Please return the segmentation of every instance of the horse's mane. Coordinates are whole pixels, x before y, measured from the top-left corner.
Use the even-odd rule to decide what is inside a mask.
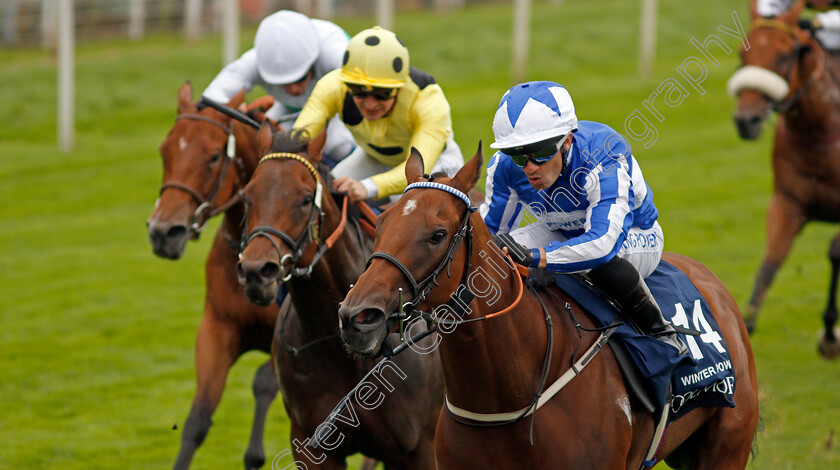
[[[275,152],[302,153],[306,151],[309,142],[308,133],[304,130],[291,130],[287,131],[281,131],[274,134],[271,149],[274,153]]]
[[[434,181],[438,178],[446,177],[448,176],[446,172],[442,171],[437,171],[439,172],[432,173],[429,177],[428,181]]]

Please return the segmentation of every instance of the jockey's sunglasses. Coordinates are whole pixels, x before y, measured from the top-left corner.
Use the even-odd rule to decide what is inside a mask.
[[[533,151],[516,154],[512,154],[504,151],[517,166],[524,168],[530,160],[532,162],[536,165],[540,166],[552,160],[565,141],[565,139],[561,139],[556,143],[550,144],[549,146]],[[512,150],[510,151],[516,153]]]
[[[347,85],[353,98],[365,99],[368,97],[372,97],[378,101],[386,101],[392,99],[395,94],[396,88],[378,88],[376,87],[368,88],[358,85]]]

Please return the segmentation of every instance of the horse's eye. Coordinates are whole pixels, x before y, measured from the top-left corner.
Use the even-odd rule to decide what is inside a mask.
[[[314,199],[314,196],[310,194],[309,194],[305,196],[301,204],[301,206],[306,206],[311,205]]]
[[[221,152],[217,152],[213,154],[210,160],[211,165],[212,164],[216,164],[214,163],[218,162],[222,155],[222,153]]]
[[[445,240],[447,234],[445,230],[439,230],[435,232],[434,232],[430,238],[429,237],[429,242],[434,245],[435,245],[439,244]]]

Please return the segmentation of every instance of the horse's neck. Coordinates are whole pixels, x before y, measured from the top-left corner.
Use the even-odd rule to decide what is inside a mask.
[[[798,77],[798,87],[809,86],[808,90],[792,106],[783,116],[787,129],[796,133],[814,137],[826,136],[835,139],[840,137],[837,130],[840,125],[840,83],[838,83],[840,68],[837,57],[828,52],[815,50],[800,62]],[[816,67],[825,67],[818,78],[811,84]],[[825,61],[824,65],[819,63]]]
[[[322,258],[316,263],[309,279],[294,278],[289,284],[290,294],[297,310],[300,314],[305,330],[336,331],[338,322],[337,310],[339,302],[344,299],[351,286],[364,271],[366,258],[370,253],[370,244],[362,243],[354,225],[347,219],[342,233],[331,248],[327,249]],[[326,209],[322,242],[331,235],[338,225],[340,218],[340,209],[333,204],[324,204]]]
[[[236,246],[237,253],[239,250],[239,245],[242,239],[244,214],[244,203],[238,202],[225,211],[222,223],[222,228],[224,231],[224,236],[231,244]]]
[[[525,286],[520,302],[510,311],[485,320],[461,324],[442,334],[440,353],[448,397],[454,404],[464,405],[471,404],[470,410],[480,412],[506,412],[526,407],[537,391],[545,357],[548,338],[546,315],[536,297]],[[470,306],[471,310],[465,319],[477,318],[501,311],[514,303],[519,291],[517,276],[500,257],[497,249],[492,249],[490,254],[480,259],[474,255],[475,266],[471,271],[469,284],[478,288],[485,287],[486,296],[476,298]]]

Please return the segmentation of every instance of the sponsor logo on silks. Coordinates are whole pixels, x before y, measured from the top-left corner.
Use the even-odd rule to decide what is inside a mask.
[[[552,230],[560,230],[569,231],[580,230],[585,227],[585,219],[578,219],[578,220],[559,222],[546,221],[546,225]]]
[[[651,233],[629,233],[623,244],[623,248],[627,249],[634,248],[658,248],[658,242],[655,234]]]

